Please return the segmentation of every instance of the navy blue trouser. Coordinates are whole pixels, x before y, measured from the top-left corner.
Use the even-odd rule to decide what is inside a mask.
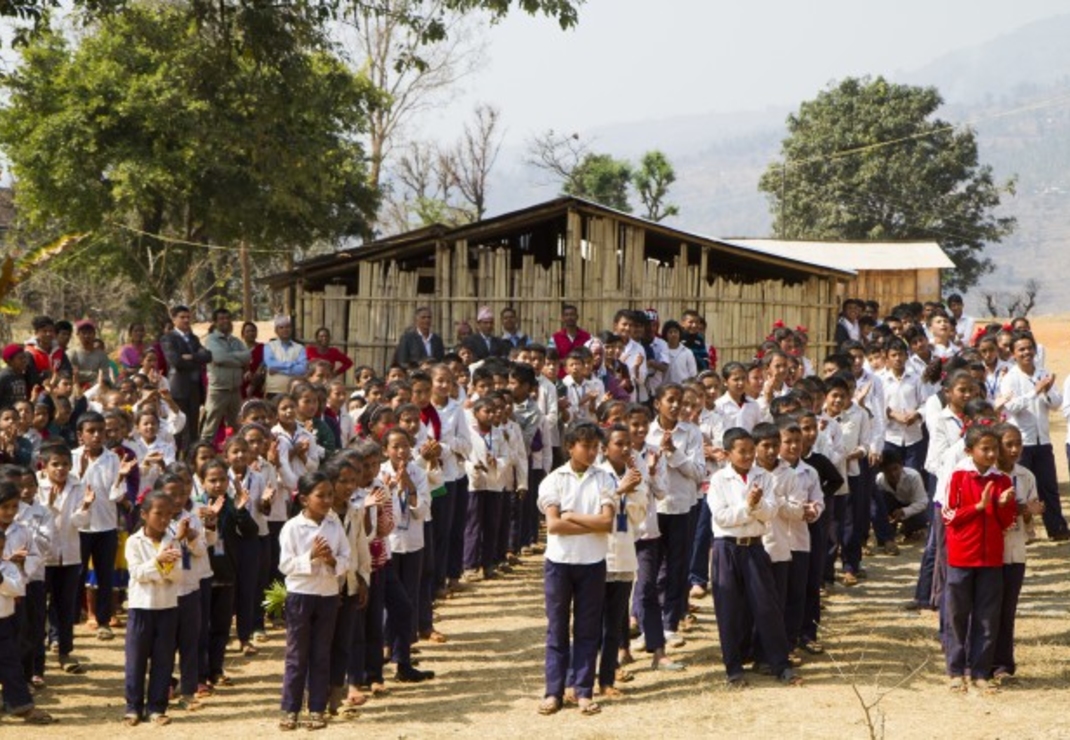
[[[354,646],[354,633],[359,612],[357,594],[348,594],[340,597],[331,643],[329,681],[330,687],[341,687],[345,685],[347,673],[351,662],[351,657]]]
[[[649,539],[636,541],[636,551],[638,563],[637,577],[634,590],[632,611],[642,631],[646,650],[652,652],[665,647],[664,627],[658,593],[657,580],[659,549],[659,539]]]
[[[230,584],[213,585],[210,599],[211,603],[209,634],[209,653],[208,674],[213,682],[225,673],[224,668],[224,662],[226,646],[229,641],[231,623],[234,612],[235,592],[234,586]]]
[[[82,574],[88,574],[90,560],[96,577],[97,591],[94,616],[100,627],[108,627],[113,613],[113,599],[115,564],[118,546],[118,529],[102,532],[80,532],[82,567]],[[78,603],[82,601],[81,596],[84,592],[84,577],[80,583]]]
[[[692,547],[688,580],[690,585],[706,588],[709,583],[712,542],[711,513],[704,496],[698,502],[697,522]]]
[[[538,541],[540,515],[537,505],[538,492],[539,486],[545,476],[545,472],[541,470],[530,469],[528,479],[528,494],[523,501],[526,514],[524,518],[521,534],[521,546],[533,546]]]
[[[125,645],[125,688],[126,712],[140,716],[167,713],[172,673],[174,668],[178,614],[178,608],[156,610],[144,609],[128,609]],[[148,680],[146,699],[146,676]]]
[[[269,588],[272,581],[272,539],[271,534],[259,537],[258,574],[255,598],[256,604],[254,620],[254,630],[265,630],[265,614],[263,604],[265,591]]]
[[[382,601],[385,614],[384,620],[386,643],[391,647],[392,659],[398,668],[411,667],[412,626],[414,619],[414,612],[405,587],[399,578],[396,567],[391,565],[382,569],[383,583]],[[391,564],[397,555],[392,556]],[[380,661],[382,652],[380,647]]]
[[[847,505],[841,533],[841,551],[842,567],[845,572],[856,573],[861,569],[862,551],[868,536],[871,516],[868,468],[860,461],[861,475],[848,477],[848,486],[850,490],[847,501]]]
[[[1014,655],[1014,640],[1016,612],[1025,574],[1025,563],[1003,564],[1003,587],[1001,603],[1001,612],[998,631],[993,652],[992,668],[994,673],[1005,673],[1013,676],[1017,670]]]
[[[788,596],[792,565],[791,560],[772,562],[771,565],[775,590],[775,597],[782,615],[786,615],[786,605]],[[752,652],[754,659],[760,663],[769,663],[766,659],[760,636],[755,623],[752,634],[751,650],[743,653]],[[787,621],[782,616],[785,626]],[[788,649],[791,649],[790,643]]]
[[[384,664],[383,651],[385,642],[384,633],[384,617],[387,574],[390,570],[388,564],[380,569],[372,571],[367,604],[364,617],[365,635],[365,648],[363,666],[351,666],[351,672],[359,679],[355,685],[369,685],[373,683],[384,683],[383,668]],[[359,674],[355,673],[357,667],[362,667],[363,671]]]
[[[82,573],[82,565],[46,566],[46,587],[49,597],[49,628],[54,631],[54,639],[58,643],[60,657],[68,655],[73,651],[73,630],[78,618],[79,610],[77,600]]]
[[[619,664],[619,649],[626,644],[627,636],[626,628],[629,596],[632,588],[632,581],[607,581],[605,586],[600,655],[598,670],[598,683],[604,687],[614,685]]]
[[[424,547],[421,551],[422,557],[417,604],[416,609],[415,629],[417,634],[430,632],[433,628],[433,606],[435,587],[435,552],[436,545],[433,522],[424,522]]]
[[[789,668],[787,638],[784,629],[784,617],[778,601],[776,584],[770,559],[759,539],[746,547],[722,538],[714,538],[712,569],[713,599],[721,648],[728,679],[743,677],[743,665],[748,645],[753,631],[760,637],[765,660],[775,675],[780,675]]]
[[[416,641],[416,626],[420,605],[420,581],[423,563],[423,549],[410,553],[392,553],[389,565],[394,577],[403,589],[407,609],[391,609],[388,601],[386,609],[385,634],[387,644],[394,645],[401,641],[407,641],[410,646]],[[413,526],[422,526],[418,521]]]
[[[259,601],[258,597],[260,581],[260,537],[236,538],[233,547],[236,565],[236,574],[234,592],[234,604],[238,639],[241,644],[249,642],[256,627],[256,616]]]
[[[578,698],[592,698],[605,594],[606,565],[604,560],[593,564],[561,564],[546,560],[544,564],[544,588],[547,622],[545,670],[546,689],[545,696],[562,699],[570,666],[575,674],[573,684]],[[570,645],[570,621],[575,643]]]
[[[945,598],[947,620],[946,647],[947,674],[953,677],[966,675],[966,669],[973,680],[990,677],[996,639],[999,629],[1002,595],[1003,567],[960,568],[948,565]]]
[[[33,708],[34,704],[19,656],[19,620],[15,614],[0,620],[0,685],[2,692],[3,705],[9,713],[20,714]]]
[[[45,639],[47,615],[46,604],[46,587],[44,581],[31,581],[26,584],[26,595],[16,607],[19,618],[19,646],[21,662],[25,679],[28,680],[34,676],[43,676],[45,665]]]
[[[661,603],[662,619],[665,629],[672,632],[677,630],[687,604],[686,583],[686,573],[690,550],[688,536],[688,523],[689,513],[677,514],[666,514],[658,513],[658,524],[661,535],[659,539],[657,589]]]
[[[286,644],[281,709],[285,712],[300,712],[306,688],[308,693],[308,710],[313,713],[326,711],[328,698],[331,661],[331,641],[329,637],[333,635],[339,602],[338,596],[321,596],[288,592],[286,599]]]
[[[807,580],[802,624],[800,628],[800,641],[818,641],[818,629],[820,622],[820,590],[823,582],[829,546],[829,525],[832,515],[830,510],[833,496],[825,496],[826,506],[821,515],[817,520],[808,524],[810,536],[810,553],[807,572]]]
[[[942,509],[939,505],[934,504],[931,508],[931,525],[920,565],[914,598],[916,603],[926,608],[938,608],[940,603],[936,596],[934,584],[934,578],[937,555],[937,551],[940,546],[943,533]]]
[[[842,549],[843,539],[843,532],[846,525],[845,520],[848,514],[848,500],[849,494],[845,495],[832,495],[830,505],[826,510],[829,515],[828,526],[827,548],[823,574],[826,582],[832,583],[835,579],[835,563]]]
[[[799,644],[806,612],[807,589],[809,585],[809,567],[810,553],[806,551],[792,551],[786,598],[784,610],[785,614],[785,628],[788,640],[789,651]]]
[[[1067,532],[1068,526],[1062,512],[1058,489],[1058,484],[1052,444],[1039,444],[1023,446],[1019,464],[1031,471],[1036,479],[1038,496],[1045,506],[1043,521],[1048,538]]]
[[[200,581],[199,595],[200,599],[200,628],[198,638],[198,683],[208,683],[212,677],[210,669],[211,663],[210,658],[211,636],[212,602],[213,589],[212,584],[213,578],[210,576]]]
[[[352,633],[352,640],[346,672],[348,683],[353,687],[366,685],[368,681],[366,674],[368,633],[369,625],[368,614],[369,614],[367,602],[364,607],[356,609],[353,616]],[[380,617],[380,639],[378,644],[379,664],[380,675],[382,670],[382,646],[381,633],[382,623]]]
[[[191,696],[195,694],[200,677],[200,634],[202,625],[201,608],[201,594],[199,589],[191,593],[178,598],[175,641],[179,655],[180,693],[185,696]]]
[[[445,484],[447,493],[432,499],[433,556],[434,560],[433,579],[433,589],[437,591],[445,587],[448,579],[451,538],[454,524],[455,504],[458,498],[456,491],[458,486],[457,481],[452,481]]]
[[[468,481],[467,477],[462,477],[455,482],[453,509],[453,519],[450,534],[447,567],[448,578],[456,580],[461,576],[466,566],[465,551],[469,498]]]

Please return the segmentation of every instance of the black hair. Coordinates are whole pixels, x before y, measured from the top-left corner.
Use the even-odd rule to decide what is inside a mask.
[[[50,327],[55,328],[55,322],[51,317],[42,315],[34,317],[31,324],[32,328],[35,333],[42,329]]]
[[[741,427],[735,427],[727,429],[723,436],[722,445],[725,450],[731,452],[737,442],[746,441],[755,442],[754,437],[745,429]]]
[[[153,488],[145,494],[139,506],[143,516],[152,509],[155,502],[163,501],[170,507],[172,503],[169,495],[163,491],[161,486],[159,489]]]
[[[737,361],[733,361],[725,364],[722,369],[721,373],[724,380],[728,380],[734,372],[740,371],[747,375],[749,369],[742,363]]]
[[[519,383],[530,387],[534,387],[538,383],[535,371],[530,365],[522,364],[514,364],[510,369],[509,374],[510,378],[514,379]]]
[[[62,457],[70,461],[72,458],[72,453],[70,448],[63,440],[50,440],[41,445],[39,456],[39,460],[46,462],[55,457]]]
[[[570,448],[575,444],[579,442],[597,441],[601,445],[604,441],[604,436],[601,428],[592,422],[580,422],[569,427],[564,436],[563,443],[566,448]]]
[[[680,384],[676,383],[665,383],[657,388],[654,398],[655,402],[660,402],[669,391],[677,391],[682,395],[684,391],[684,387]]]
[[[636,414],[643,414],[646,418],[648,422],[652,420],[652,412],[647,406],[639,403],[629,403],[625,410],[625,418],[629,417]]]
[[[84,426],[91,423],[97,423],[104,424],[105,418],[101,413],[91,410],[87,410],[80,415],[76,424],[76,430],[79,432],[83,431]]]
[[[298,480],[297,495],[300,497],[308,496],[317,486],[324,482],[333,483],[331,476],[324,470],[317,470],[303,474]]]
[[[766,422],[756,424],[751,433],[753,440],[757,443],[769,440],[775,440],[779,442],[780,436],[780,431],[776,424]]]
[[[20,499],[20,492],[19,487],[14,483],[7,480],[0,482],[0,505],[4,504],[10,501]]]
[[[970,426],[965,435],[965,446],[968,451],[978,444],[984,437],[993,437],[999,445],[1000,436],[996,431],[995,425],[975,424]]]
[[[903,465],[903,458],[900,452],[893,448],[888,447],[883,450],[880,465],[881,470],[885,470],[895,465]]]

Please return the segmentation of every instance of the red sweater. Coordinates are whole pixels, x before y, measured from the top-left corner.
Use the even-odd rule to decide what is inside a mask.
[[[950,480],[948,492],[948,505],[941,510],[946,529],[946,543],[948,566],[962,568],[989,567],[1002,567],[1004,551],[1004,531],[1015,522],[1017,511],[1016,499],[1012,495],[1006,505],[999,506],[999,495],[1008,489],[1013,489],[1013,483],[1009,477],[1001,473],[983,475],[972,469],[954,471]],[[989,505],[980,511],[976,508],[981,499],[984,488],[992,482]]]
[[[552,336],[553,343],[558,353],[560,364],[558,375],[558,379],[563,379],[566,374],[564,365],[564,361],[568,353],[577,348],[583,347],[591,339],[591,335],[583,329],[577,327],[575,341],[571,340],[564,329],[557,332]]]

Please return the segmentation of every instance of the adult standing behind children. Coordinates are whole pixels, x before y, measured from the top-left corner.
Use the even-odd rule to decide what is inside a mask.
[[[566,304],[562,306],[561,320],[562,329],[554,334],[551,340],[556,350],[559,358],[565,358],[572,350],[586,346],[592,336],[586,331],[578,326],[578,310],[574,305]],[[562,380],[567,373],[563,364],[558,373],[558,378]]]
[[[288,393],[291,381],[296,378],[304,379],[307,369],[307,358],[305,347],[292,339],[293,328],[290,316],[280,315],[275,317],[274,322],[276,337],[266,344],[264,350],[264,364],[267,369],[267,377],[265,383],[265,393],[270,397]]]
[[[445,348],[442,338],[431,331],[432,317],[431,308],[422,305],[415,312],[414,327],[404,333],[400,339],[394,355],[394,362],[402,367],[407,367],[418,364],[422,360],[430,358],[437,362],[441,362],[445,354]]]
[[[213,359],[210,352],[202,346],[199,338],[193,334],[191,327],[191,314],[189,308],[181,304],[171,309],[170,314],[175,329],[161,336],[160,342],[168,365],[168,378],[172,396],[187,419],[186,425],[176,437],[176,446],[181,450],[185,450],[191,440],[199,422],[201,408],[205,398],[204,375],[205,366]]]
[[[353,360],[342,351],[335,347],[331,347],[331,333],[326,327],[321,327],[315,331],[315,343],[306,347],[306,356],[309,361],[317,360],[324,360],[332,364],[333,376],[343,376],[354,364]]]
[[[208,368],[208,388],[205,418],[200,430],[201,440],[210,441],[215,437],[221,422],[233,429],[237,429],[241,400],[241,389],[244,373],[251,360],[251,351],[242,340],[232,335],[233,326],[230,311],[220,308],[213,312],[213,329],[205,339],[205,345],[212,358]]]

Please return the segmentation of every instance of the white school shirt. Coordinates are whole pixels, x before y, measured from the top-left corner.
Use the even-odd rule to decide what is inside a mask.
[[[270,509],[265,516],[267,522],[285,522],[289,517],[288,507],[289,501],[288,493],[283,488],[280,481],[277,468],[263,457],[257,459],[259,467],[258,473],[263,477],[263,495],[270,490],[274,492],[272,496]]]
[[[843,444],[843,433],[841,424],[823,411],[817,417],[819,431],[814,446],[814,451],[826,457],[834,464],[846,479],[845,452]]]
[[[24,584],[30,582],[36,576],[43,580],[44,568],[44,562],[38,549],[32,532],[15,519],[4,532],[5,540],[1,559],[8,559],[14,552],[25,549],[27,552],[24,563],[18,567]]]
[[[726,391],[715,403],[715,410],[722,418],[721,426],[725,430],[736,427],[742,428],[749,432],[762,420],[762,410],[756,401],[744,395],[742,405],[736,403]]]
[[[846,408],[836,420],[840,423],[843,435],[843,448],[846,455],[859,450],[868,453],[873,445],[873,438],[874,429],[868,412],[863,409],[855,402],[850,407]],[[861,475],[861,470],[857,458],[847,461],[845,478]],[[846,492],[847,485],[845,481],[842,492]]]
[[[990,370],[986,367],[985,390],[985,396],[989,403],[994,403],[1000,392],[1000,384],[1003,378],[1014,364],[997,359],[994,369]],[[1065,386],[1063,396],[1066,397]]]
[[[430,425],[425,425],[421,420],[412,447],[414,464],[423,472],[427,479],[430,491],[440,488],[444,485],[442,469],[442,459],[439,460],[437,466],[432,466],[431,462],[419,454],[419,449],[432,438]]]
[[[905,412],[921,412],[925,399],[922,391],[920,377],[915,374],[911,368],[907,367],[902,376],[897,378],[891,370],[885,369],[878,374],[883,386],[885,403],[884,411]],[[923,415],[910,426],[891,419],[885,412],[885,429],[884,440],[891,444],[899,446],[910,446],[922,441],[924,420]]]
[[[213,575],[207,551],[207,541],[203,524],[198,516],[194,513],[186,511],[181,511],[178,517],[169,524],[165,542],[174,543],[181,551],[184,544],[189,554],[190,565],[188,569],[184,568],[182,560],[176,561],[176,568],[180,570],[178,578],[178,597],[184,597],[199,590],[200,581]],[[183,520],[190,520],[189,529],[196,534],[193,540],[186,540],[181,543],[175,540],[178,525]]]
[[[1013,525],[1004,532],[1004,564],[1012,564],[1025,563],[1027,558],[1026,533],[1022,514],[1017,514]],[[1014,485],[1016,502],[1020,506],[1038,499],[1038,495],[1035,477],[1032,472],[1020,465],[1016,464],[1010,476]]]
[[[164,467],[174,462],[176,458],[176,452],[174,444],[165,440],[162,436],[158,436],[150,443],[143,440],[138,434],[130,438],[130,445],[137,457],[140,471],[140,485],[143,490],[151,488],[156,480],[162,475]],[[154,452],[162,453],[162,464],[146,465],[144,461],[147,455]]]
[[[699,485],[705,480],[705,463],[702,444],[702,435],[697,426],[678,421],[671,434],[675,450],[671,455],[662,455],[666,463],[668,475],[666,495],[658,503],[658,514],[686,514],[697,503]],[[659,448],[665,433],[658,419],[653,419],[645,442],[655,448]]]
[[[51,551],[51,542],[53,535],[53,517],[47,508],[36,500],[29,504],[20,501],[19,509],[14,520],[28,530],[34,542],[39,558],[38,568],[34,569],[26,568],[27,582],[39,582],[44,580],[45,576],[44,568]]]
[[[615,516],[609,538],[606,560],[608,573],[634,576],[638,569],[638,563],[635,546],[638,526],[645,521],[648,508],[649,491],[645,482],[641,482],[634,491],[617,499],[614,505]],[[620,484],[623,476],[617,474],[610,462],[604,461],[596,466],[608,474],[614,483],[614,492]],[[620,530],[618,519],[624,513],[624,531]],[[612,580],[632,580],[618,578]]]
[[[1049,414],[1052,409],[1058,408],[1064,403],[1061,395],[1054,385],[1044,394],[1038,395],[1034,388],[1034,384],[1050,374],[1038,364],[1034,373],[1030,376],[1016,366],[1010,369],[1003,378],[1000,384],[1000,394],[1010,399],[1002,406],[1008,422],[1019,428],[1024,446],[1030,446],[1051,443],[1049,427]]]
[[[800,492],[798,477],[794,469],[784,461],[778,460],[774,470],[766,471],[774,482],[774,496],[777,506],[776,514],[767,523],[767,527],[763,537],[763,546],[773,563],[791,561],[791,549],[790,534],[791,522],[797,520],[801,522],[803,517],[804,492]]]
[[[681,344],[676,348],[666,347],[665,354],[668,367],[665,373],[665,383],[680,383],[697,376],[697,365],[693,351]]]
[[[630,395],[630,401],[646,401],[645,385],[648,374],[648,368],[645,348],[638,342],[631,338],[624,346],[618,360],[626,367],[633,384],[633,390]],[[637,369],[634,365],[635,359],[641,357],[642,361]]]
[[[594,465],[582,474],[573,471],[570,461],[552,471],[540,484],[537,503],[539,509],[544,515],[551,506],[557,506],[560,513],[570,512],[586,515],[600,515],[602,507],[608,505],[616,509],[615,481],[603,470]],[[609,537],[607,533],[591,532],[586,534],[568,535],[548,533],[544,558],[551,562],[563,564],[594,564],[606,560],[609,546]]]
[[[540,374],[538,378],[539,389],[537,396],[537,404],[544,417],[542,437],[543,441],[542,464],[538,469],[548,472],[552,470],[553,464],[552,448],[560,446],[560,413],[558,402],[557,388],[555,384]]]
[[[284,575],[287,593],[319,596],[337,596],[339,592],[339,577],[344,576],[348,570],[351,556],[347,535],[341,522],[332,510],[318,525],[303,512],[287,521],[279,535],[280,547],[279,571]],[[323,538],[327,543],[336,562],[333,569],[321,560],[313,560],[311,554],[313,543],[317,537]]]
[[[657,504],[666,494],[668,483],[668,475],[666,462],[664,458],[659,456],[656,466],[651,471],[648,461],[648,455],[657,451],[644,443],[643,450],[634,451],[635,462],[643,476],[648,492],[647,510],[645,518],[636,528],[636,535],[638,540],[651,540],[660,538],[660,532],[657,515]]]
[[[287,495],[283,498],[292,497],[296,492],[298,479],[306,473],[317,470],[326,451],[316,441],[315,436],[299,423],[292,434],[286,431],[281,425],[277,424],[271,431],[278,443],[279,465],[278,473],[282,491]],[[295,456],[291,458],[290,452],[297,444],[306,439],[310,441],[305,463]],[[277,520],[269,517],[269,521]]]
[[[258,527],[258,536],[264,537],[269,535],[268,518],[262,511],[260,506],[265,489],[265,480],[263,475],[248,466],[241,482],[244,489],[248,495],[244,508],[249,512],[251,517]],[[233,501],[236,495],[235,474],[233,470],[228,468],[227,474],[229,483],[227,495]]]
[[[90,510],[81,508],[85,492],[83,484],[75,476],[70,475],[62,491],[57,494],[55,501],[49,504],[49,496],[53,485],[46,479],[40,482],[36,501],[51,511],[53,522],[52,537],[49,555],[46,561],[46,566],[58,566],[81,565],[81,549],[80,530],[88,526],[91,518]]]
[[[121,461],[117,454],[105,448],[97,458],[90,461],[84,474],[78,477],[84,485],[92,487],[96,497],[89,511],[90,516],[89,521],[81,530],[88,532],[106,532],[118,529],[118,517],[116,504],[124,498],[126,493],[125,479],[119,480],[119,469]],[[76,477],[81,469],[82,460],[85,453],[84,447],[79,447],[72,451],[72,462],[71,475]],[[147,487],[143,478],[143,487]]]
[[[494,427],[486,434],[482,433],[473,419],[470,429],[471,447],[465,462],[465,469],[469,482],[469,491],[503,491],[502,473],[508,464],[509,450],[499,427]]]
[[[170,543],[165,537],[159,545],[146,536],[143,527],[128,538],[125,547],[125,556],[129,572],[129,584],[127,590],[128,608],[133,609],[158,610],[177,608],[179,585],[182,579],[182,563],[180,558],[173,562],[169,567],[158,564],[156,560],[159,551]]]
[[[775,495],[776,484],[771,475],[755,465],[745,477],[736,472],[730,464],[712,476],[706,502],[711,512],[711,527],[714,538],[735,537],[762,537],[766,531],[770,520],[776,516],[778,505]],[[747,495],[752,486],[761,486],[762,497],[754,508],[748,506]]]
[[[909,518],[925,511],[928,505],[928,498],[924,482],[919,472],[907,467],[903,467],[901,476],[897,487],[892,488],[883,472],[878,473],[876,477],[877,490],[889,493],[900,503],[904,505],[901,510],[904,517]]]
[[[392,496],[394,528],[387,538],[387,544],[391,553],[405,554],[419,552],[425,547],[423,522],[429,520],[431,504],[430,489],[427,478],[423,471],[411,461],[405,465],[409,476],[416,488],[417,502],[416,506],[408,506],[408,494],[404,492],[395,484],[388,487]],[[384,461],[381,466],[379,478],[384,484],[387,476],[397,478],[390,461]]]
[[[25,579],[19,568],[13,563],[6,561],[0,561],[0,574],[4,578],[0,583],[0,619],[5,619],[10,617],[15,613],[16,599],[25,596]]]
[[[824,497],[821,485],[820,476],[816,469],[801,459],[794,469],[797,478],[798,490],[801,501],[814,504],[819,517],[824,510]],[[809,524],[802,518],[796,519],[789,517],[789,544],[792,552],[810,552],[811,543]]]
[[[508,466],[502,472],[502,481],[504,490],[509,491],[527,490],[528,484],[529,457],[523,437],[522,429],[515,420],[509,419],[501,426],[502,436],[509,452],[508,457]]]
[[[868,451],[880,454],[883,450],[883,443],[885,436],[885,420],[884,409],[886,408],[884,387],[880,378],[870,370],[864,369],[861,376],[856,379],[856,388],[868,383],[872,384],[861,405],[856,400],[853,405],[857,406],[862,405],[869,413],[871,428],[868,444]]]
[[[973,335],[975,324],[975,320],[969,316],[964,314],[955,321],[953,332],[956,339],[958,339],[960,344],[964,346],[968,344]]]
[[[438,441],[442,449],[441,461],[443,481],[447,483],[456,481],[464,476],[463,463],[471,448],[471,441],[462,404],[449,398],[446,405],[441,407],[433,405],[440,419],[441,435]]]
[[[580,405],[587,393],[596,393],[596,398],[600,400],[605,393],[604,385],[601,380],[593,377],[585,380],[578,384],[570,375],[564,378],[562,382],[565,389],[569,405],[569,424],[574,424],[578,422],[595,420],[593,414],[587,405]]]
[[[933,500],[934,504],[943,507],[947,506],[950,481],[953,473],[957,470],[970,469],[976,469],[971,458],[966,454],[964,438],[961,438],[947,449],[943,456],[941,466],[937,474],[937,482]]]

